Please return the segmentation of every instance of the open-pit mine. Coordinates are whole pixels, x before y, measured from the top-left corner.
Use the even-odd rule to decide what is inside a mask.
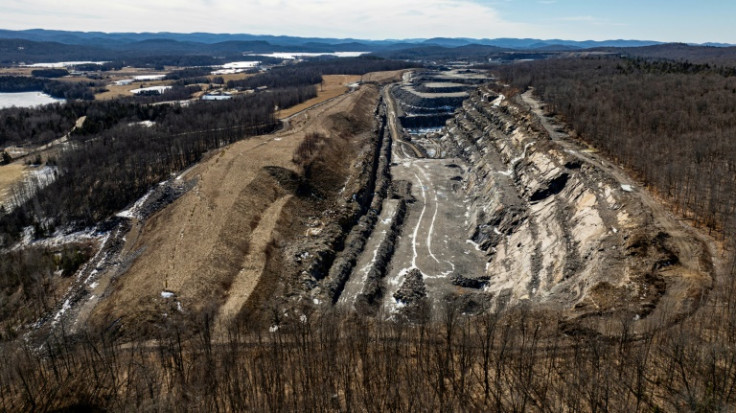
[[[53,325],[62,320],[73,326],[115,323],[139,334],[161,318],[177,318],[193,312],[211,311],[221,332],[234,319],[261,320],[274,324],[297,311],[320,311],[331,308],[371,317],[417,321],[438,316],[447,305],[456,305],[469,315],[526,305],[559,313],[560,328],[567,331],[615,332],[627,319],[637,332],[680,319],[694,311],[712,286],[714,252],[708,238],[674,218],[638,182],[589,147],[570,137],[564,126],[546,115],[532,93],[507,92],[483,71],[480,70],[410,71],[364,76],[359,88],[283,120],[283,128],[275,133],[241,141],[213,153],[202,163],[162,184],[121,215],[120,225],[103,240],[100,252],[77,275],[77,284],[46,324]]]

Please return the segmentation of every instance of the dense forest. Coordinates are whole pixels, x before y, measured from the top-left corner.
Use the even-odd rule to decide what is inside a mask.
[[[274,116],[274,106],[287,107],[317,95],[313,85],[301,88],[281,89],[225,101],[211,102],[196,102],[186,106],[168,105],[150,106],[128,101],[98,102],[88,107],[84,126],[71,135],[73,150],[64,150],[58,159],[58,179],[38,191],[32,200],[0,217],[0,227],[5,237],[5,243],[18,238],[24,227],[32,226],[43,231],[34,235],[41,236],[53,231],[57,226],[77,228],[92,226],[110,216],[141,196],[153,185],[169,178],[171,173],[181,170],[199,160],[205,152],[251,135],[272,131],[279,124]],[[135,123],[146,120],[156,122],[152,127],[139,126]],[[26,198],[18,193],[20,199]]]
[[[310,68],[306,68],[301,65],[289,66],[278,67],[264,73],[259,74],[255,76],[240,80],[232,80],[227,82],[227,88],[236,88],[251,89],[264,86],[270,88],[280,88],[297,86],[302,85],[312,85],[320,83],[322,80],[321,73],[317,70]]]
[[[685,62],[699,64],[707,64],[720,67],[729,68],[736,68],[736,47],[694,46],[682,43],[670,43],[666,44],[629,48],[601,48],[597,50],[609,52],[634,58],[642,58],[650,60]]]
[[[383,71],[389,71],[421,67],[422,65],[418,63],[412,63],[400,60],[385,59],[377,56],[369,55],[358,56],[360,57],[348,58],[337,58],[330,56],[320,57],[308,60],[300,64],[300,67],[317,69],[322,75],[337,74],[348,74],[361,75],[372,72]]]
[[[8,108],[0,110],[0,147],[25,144],[34,145],[44,144],[60,137],[71,130],[77,119],[85,114],[87,104],[79,102],[69,102],[65,104],[57,104],[45,105],[35,108]]]
[[[736,205],[736,193],[733,189],[736,177],[736,122],[736,76],[731,76],[728,70],[713,68],[707,64],[697,65],[685,62],[657,61],[623,58],[592,58],[588,59],[556,59],[509,66],[499,69],[502,79],[520,90],[533,86],[550,111],[561,116],[580,137],[634,171],[639,178],[672,203],[676,209],[711,229],[733,228]]]
[[[724,286],[696,318],[684,320],[681,325],[642,336],[630,333],[628,320],[621,320],[622,334],[616,337],[558,333],[559,314],[520,308],[500,314],[466,315],[450,299],[438,320],[418,324],[357,318],[339,314],[317,314],[306,308],[287,313],[271,308],[272,318],[266,324],[238,323],[221,339],[212,332],[212,314],[205,313],[194,321],[163,318],[154,340],[128,342],[120,337],[114,319],[103,328],[71,336],[61,332],[49,338],[41,352],[22,342],[5,348],[0,370],[0,406],[7,411],[180,411],[321,411],[414,412],[418,411],[525,412],[697,412],[728,411],[736,396],[736,350],[731,344],[736,333],[736,316],[732,286]]]

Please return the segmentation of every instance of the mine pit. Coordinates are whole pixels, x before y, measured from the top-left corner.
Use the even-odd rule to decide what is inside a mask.
[[[387,163],[391,182],[410,182],[401,195],[385,198],[379,221],[356,265],[337,304],[386,319],[436,317],[447,302],[460,302],[469,313],[491,309],[496,311],[523,303],[550,306],[566,314],[566,323],[578,323],[590,331],[602,330],[608,319],[636,318],[634,329],[646,330],[649,318],[666,302],[670,318],[689,312],[696,303],[683,303],[670,293],[671,289],[688,288],[691,295],[701,294],[709,286],[684,280],[693,270],[708,280],[708,268],[699,264],[709,256],[706,248],[696,237],[676,230],[669,217],[645,202],[636,202],[638,194],[625,176],[613,166],[585,151],[565,134],[565,128],[536,111],[519,96],[506,97],[490,86],[478,86],[478,73],[447,72],[406,75],[403,82],[384,91],[383,99],[392,146]],[[671,246],[683,243],[690,245],[697,259],[687,260]],[[405,209],[400,226],[392,225],[398,199]],[[625,286],[633,281],[642,285],[636,292]],[[665,235],[653,236],[669,228]]]
[[[465,73],[458,71],[435,72],[431,71],[408,76],[402,84],[395,87],[393,93],[397,100],[398,108],[398,117],[402,125],[409,134],[416,135],[439,131],[443,129],[446,122],[454,116],[454,112],[469,95],[469,93],[481,79],[487,80],[485,75],[473,71]]]
[[[341,310],[384,320],[420,321],[439,318],[450,303],[469,315],[529,305],[561,312],[563,330],[604,331],[619,319],[633,319],[632,331],[646,331],[652,319],[688,315],[699,302],[679,298],[705,296],[713,269],[705,243],[677,223],[620,169],[569,137],[564,126],[542,112],[531,94],[511,95],[481,71],[455,70],[406,72],[392,83],[362,85],[355,91],[295,116],[281,132],[243,141],[219,151],[185,174],[162,183],[117,216],[119,227],[103,241],[103,251],[83,273],[90,283],[69,292],[69,306],[58,309],[60,315],[79,326],[112,317],[130,326],[166,314],[167,320],[212,307],[217,333],[223,333],[230,322],[265,319],[276,306],[285,312]],[[317,149],[305,148],[309,138]],[[136,309],[121,314],[120,307]]]

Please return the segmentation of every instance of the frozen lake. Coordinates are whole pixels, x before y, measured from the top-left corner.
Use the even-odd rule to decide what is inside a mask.
[[[35,92],[2,93],[0,93],[0,109],[7,108],[14,106],[19,107],[33,107],[46,104],[66,101],[63,99],[58,99],[41,92],[33,91]]]

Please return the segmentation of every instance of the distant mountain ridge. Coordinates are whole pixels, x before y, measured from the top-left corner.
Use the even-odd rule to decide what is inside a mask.
[[[172,40],[180,42],[211,44],[230,42],[241,42],[264,41],[275,46],[342,45],[349,44],[356,48],[375,49],[393,48],[396,44],[423,45],[434,45],[446,47],[456,47],[473,44],[513,49],[532,49],[551,46],[559,47],[564,46],[583,49],[601,47],[638,47],[656,45],[664,42],[645,40],[625,40],[621,39],[598,41],[589,40],[581,41],[558,39],[514,38],[477,39],[471,38],[456,38],[438,37],[426,39],[394,39],[378,40],[347,38],[327,38],[244,34],[210,33],[197,32],[191,33],[149,32],[138,33],[130,32],[115,32],[111,33],[99,32],[64,31],[39,29],[19,30],[19,31],[0,29],[0,38],[11,39],[22,39],[40,42],[52,41],[72,45],[86,45],[104,48],[117,49],[137,42],[157,40]],[[707,43],[701,45],[722,47],[731,45],[720,43]]]
[[[37,29],[16,31],[0,29],[0,64],[10,64],[84,60],[125,61],[132,59],[148,59],[148,61],[171,62],[175,60],[183,65],[210,65],[225,61],[251,59],[248,54],[268,54],[276,52],[325,53],[344,52],[364,52],[395,59],[442,61],[457,59],[469,59],[478,62],[500,59],[505,60],[540,58],[558,53],[592,50],[608,52],[659,47],[664,49],[644,50],[647,54],[654,53],[661,56],[668,56],[675,50],[675,58],[683,53],[676,48],[695,46],[642,40],[577,41],[557,39],[511,38],[483,39],[438,37],[426,39],[412,39],[366,40],[347,38],[323,38],[243,34],[193,33],[116,33],[65,31]],[[705,59],[726,54],[729,59],[733,51],[724,44],[697,45]]]

